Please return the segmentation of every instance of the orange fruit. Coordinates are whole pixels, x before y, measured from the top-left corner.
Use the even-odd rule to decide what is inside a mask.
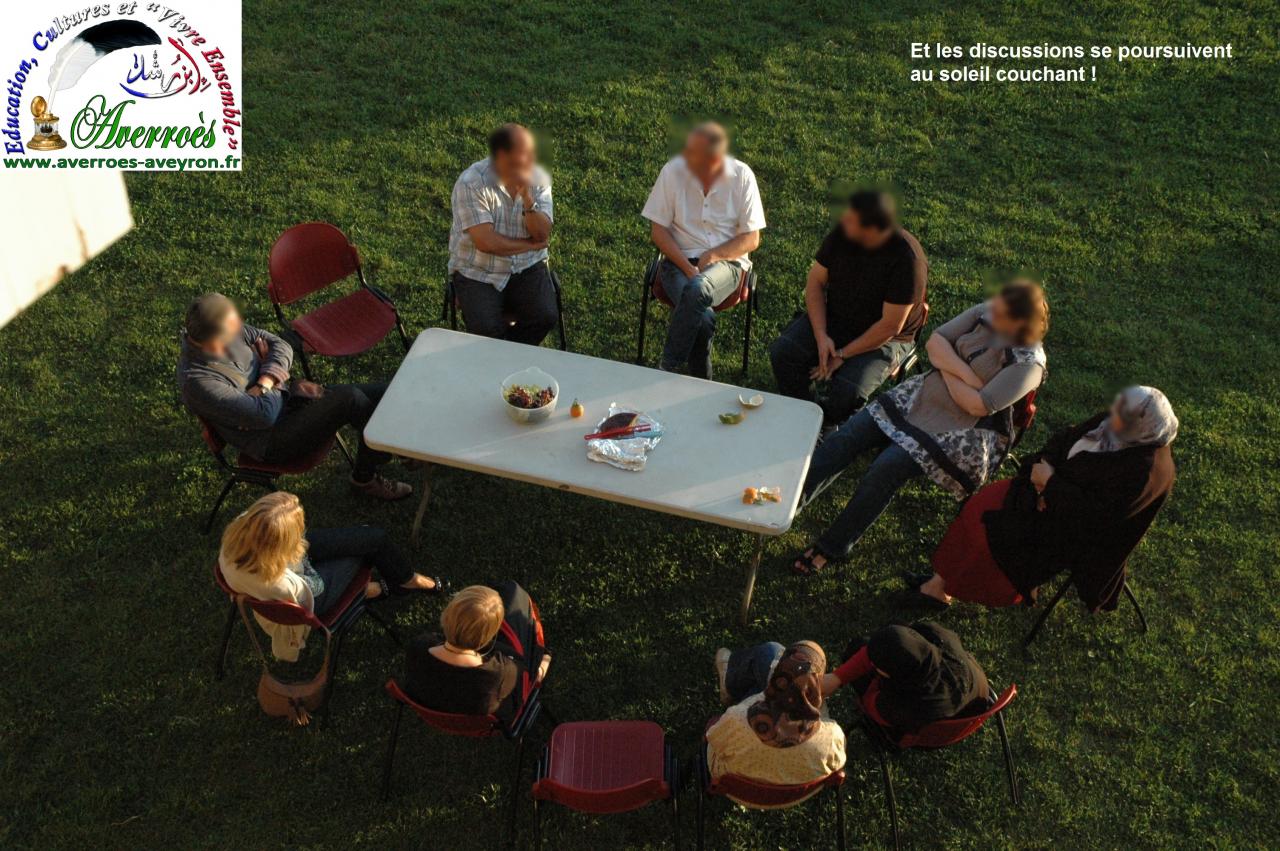
[[[742,500],[744,504],[754,504],[758,498],[758,492],[756,488],[752,487],[748,487],[744,490]]]
[[[570,416],[574,418],[581,418],[585,413],[585,407],[575,398],[570,408]]]

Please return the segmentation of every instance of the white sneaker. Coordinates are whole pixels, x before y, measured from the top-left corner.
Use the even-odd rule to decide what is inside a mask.
[[[731,655],[731,651],[727,648],[721,647],[716,651],[714,659],[714,666],[717,674],[721,703],[726,706],[730,705],[734,701],[726,688],[727,668]]]

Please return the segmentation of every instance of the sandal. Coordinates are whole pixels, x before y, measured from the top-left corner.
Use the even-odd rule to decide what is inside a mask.
[[[902,576],[907,586],[899,597],[899,603],[905,607],[916,608],[921,608],[933,611],[945,611],[949,609],[951,604],[923,592],[919,588],[932,577],[932,574],[914,574],[908,571],[903,571]]]
[[[817,546],[811,546],[794,558],[791,567],[791,572],[798,576],[812,576],[824,569],[826,565],[820,567],[813,562],[815,556],[822,555],[830,564],[830,559],[818,551]]]
[[[396,596],[403,596],[420,594],[430,596],[439,596],[448,592],[448,582],[442,578],[423,575],[426,578],[432,580],[433,584],[432,588],[418,588],[420,587],[406,588],[400,585],[391,590],[390,594]],[[386,585],[379,579],[379,583],[383,585],[385,594]]]

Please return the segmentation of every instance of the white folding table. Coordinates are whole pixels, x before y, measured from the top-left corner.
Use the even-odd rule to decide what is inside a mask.
[[[365,429],[365,441],[375,449],[425,461],[537,484],[755,533],[757,537],[742,599],[741,616],[745,623],[766,537],[784,534],[792,523],[822,420],[821,408],[812,403],[771,394],[738,425],[721,424],[718,414],[743,410],[737,396],[757,391],[548,348],[528,346],[433,327],[419,335]],[[650,415],[663,425],[664,436],[639,473],[588,460],[584,435],[592,431],[613,402]],[[546,423],[521,426],[508,417],[499,387],[506,377],[529,366],[537,366],[556,379],[561,389],[556,411]],[[745,487],[781,487],[781,502],[750,505],[741,502]],[[415,541],[431,489],[426,481],[413,531]],[[584,418],[571,418],[568,407],[576,397],[587,409]]]

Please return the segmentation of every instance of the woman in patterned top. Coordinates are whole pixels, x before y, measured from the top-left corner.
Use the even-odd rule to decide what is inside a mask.
[[[1018,279],[1004,286],[994,298],[969,309],[936,329],[926,344],[932,369],[879,396],[828,436],[815,451],[801,499],[807,506],[861,455],[878,451],[837,521],[793,562],[793,572],[805,576],[822,568],[831,560],[844,558],[907,481],[924,474],[961,501],[981,487],[1002,463],[1014,435],[1013,410],[1016,403],[1040,385],[1046,373],[1046,357],[1041,343],[1048,329],[1049,309],[1043,289],[1035,283]]]

